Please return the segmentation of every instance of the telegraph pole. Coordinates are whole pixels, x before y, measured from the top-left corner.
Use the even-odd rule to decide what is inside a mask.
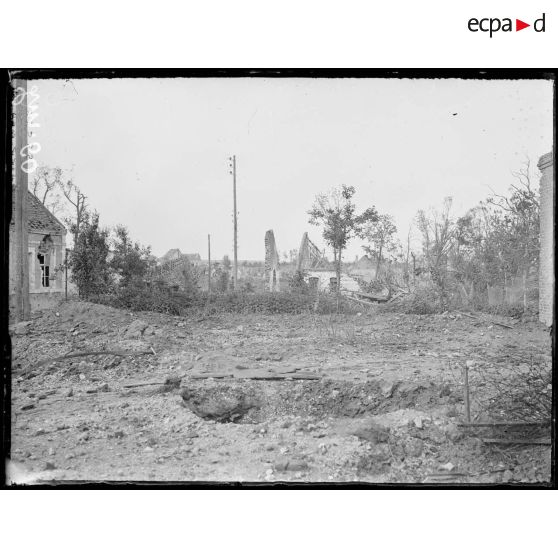
[[[238,239],[237,235],[238,231],[237,220],[237,209],[236,186],[236,157],[234,154],[230,159],[229,157],[231,169],[230,172],[233,177],[233,209],[234,231],[234,253],[233,276],[233,282],[234,290],[237,290],[238,276],[238,260],[237,256],[238,252]]]

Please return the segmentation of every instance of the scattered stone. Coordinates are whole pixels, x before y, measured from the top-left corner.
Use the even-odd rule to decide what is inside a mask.
[[[99,391],[103,392],[107,392],[111,390],[110,389],[108,383],[104,383],[99,387]]]
[[[420,417],[415,417],[413,421],[415,426],[419,429],[422,429],[423,427],[423,419]]]
[[[29,333],[29,329],[32,323],[31,321],[24,321],[16,324],[14,328],[14,334],[17,335],[26,335]]]
[[[382,394],[386,399],[391,397],[397,385],[397,382],[389,382],[385,381],[387,382],[382,382],[381,391]]]
[[[373,421],[369,421],[368,423],[349,433],[359,438],[370,442],[375,444],[378,443],[387,442],[389,438],[389,428],[388,428]]]
[[[81,442],[89,440],[89,438],[90,436],[88,431],[84,431],[86,432],[82,432],[79,436],[77,440]]]
[[[455,469],[455,465],[454,465],[450,462],[440,466],[438,470],[442,470],[450,472]]]
[[[505,483],[509,483],[513,478],[513,472],[510,470],[506,470],[503,474],[502,478],[502,482]]]
[[[137,319],[139,320],[135,320],[126,328],[124,336],[129,339],[133,339],[141,337],[149,325],[145,321]]]
[[[417,438],[411,438],[405,446],[405,450],[408,456],[413,457],[419,457],[423,454],[424,444],[422,440]]]
[[[73,388],[70,387],[66,392],[65,395],[67,397],[72,397],[74,394]]]
[[[308,464],[302,460],[288,460],[282,459],[275,462],[274,466],[275,470],[280,471],[300,471],[305,470],[309,468]]]
[[[86,376],[82,373],[80,374],[79,375],[80,380],[82,380],[82,381],[86,379]]]
[[[41,428],[39,428],[35,433],[36,436],[42,435],[46,433],[45,429]]]
[[[48,455],[51,456],[53,456],[55,453],[55,451],[53,447],[50,447],[48,451]]]

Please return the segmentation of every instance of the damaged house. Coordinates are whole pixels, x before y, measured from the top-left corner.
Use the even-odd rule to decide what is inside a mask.
[[[32,311],[48,307],[56,303],[64,293],[64,275],[62,269],[64,263],[66,246],[66,227],[42,204],[38,198],[28,191],[27,196],[27,215],[29,282],[29,295],[30,307]],[[15,267],[16,242],[15,235],[15,225],[13,219],[10,226],[9,261],[9,275],[10,313],[15,307],[16,278]]]

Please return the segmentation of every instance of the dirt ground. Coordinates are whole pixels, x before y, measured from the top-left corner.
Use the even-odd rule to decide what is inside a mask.
[[[551,366],[550,336],[542,324],[499,318],[510,329],[489,322],[490,316],[477,315],[477,320],[456,314],[421,316],[372,311],[353,316],[235,315],[184,318],[152,313],[134,313],[82,302],[67,302],[13,328],[12,427],[10,479],[20,483],[67,481],[371,482],[376,483],[549,483],[552,453],[549,445],[492,445],[481,440],[501,434],[457,426],[464,420],[463,371],[466,362],[473,386],[482,372],[510,376],[535,358]],[[161,386],[168,377],[181,377],[181,386],[217,399],[240,389],[258,402],[239,422],[218,422],[200,417],[184,404],[177,386]],[[146,352],[135,356],[97,355],[40,363],[68,353],[89,351]],[[492,420],[478,404],[472,390],[472,421]],[[301,374],[311,379],[292,379]]]

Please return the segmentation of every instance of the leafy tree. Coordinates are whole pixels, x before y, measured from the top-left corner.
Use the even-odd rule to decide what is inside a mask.
[[[133,242],[126,227],[122,225],[117,225],[114,231],[115,235],[113,256],[110,262],[110,268],[121,277],[120,285],[127,286],[132,282],[142,280],[146,274],[152,261],[150,247],[143,247],[137,242]]]
[[[342,185],[332,189],[328,194],[318,194],[312,207],[308,212],[310,224],[321,226],[323,230],[322,235],[327,244],[332,247],[337,280],[336,288],[337,302],[337,308],[339,308],[342,254],[349,240],[356,236],[361,237],[364,224],[376,221],[378,217],[376,209],[372,207],[365,210],[362,214],[357,214],[353,198],[356,189],[352,186]]]
[[[397,229],[393,221],[393,217],[386,214],[379,214],[376,220],[368,223],[364,226],[362,235],[371,245],[362,247],[366,254],[376,259],[376,278],[379,278],[380,265],[386,253],[392,252],[398,248],[395,236]]]
[[[69,259],[68,265],[78,289],[79,296],[85,299],[89,299],[93,296],[107,292],[111,284],[110,267],[107,261],[109,250],[109,231],[99,226],[99,215],[95,212],[91,216],[87,216],[81,227]]]

